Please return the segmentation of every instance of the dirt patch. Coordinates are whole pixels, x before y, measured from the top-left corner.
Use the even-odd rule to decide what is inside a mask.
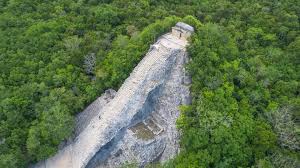
[[[130,128],[129,129],[134,133],[137,138],[144,140],[149,140],[154,138],[155,136],[155,134],[142,122],[139,123]]]
[[[151,119],[147,119],[144,123],[147,125],[148,129],[150,129],[155,135],[159,135],[163,130]]]

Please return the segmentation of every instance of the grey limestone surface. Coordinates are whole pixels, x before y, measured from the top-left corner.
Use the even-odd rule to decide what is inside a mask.
[[[77,117],[76,132],[72,141],[59,150],[57,154],[50,158],[35,165],[34,167],[47,168],[71,168],[118,167],[127,162],[134,162],[142,167],[148,163],[160,161],[161,162],[165,161],[175,156],[179,151],[179,133],[176,128],[176,120],[179,115],[179,105],[191,103],[189,91],[190,78],[185,71],[184,65],[187,61],[187,54],[185,49],[188,43],[185,39],[180,39],[169,33],[160,37],[156,43],[150,47],[148,52],[140,63],[136,67],[117,92],[110,90],[96,100],[81,113]]]

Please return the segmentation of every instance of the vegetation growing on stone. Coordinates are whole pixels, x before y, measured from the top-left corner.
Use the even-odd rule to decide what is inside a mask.
[[[37,0],[1,0],[0,6],[0,167],[25,167],[29,164],[48,157],[56,152],[60,143],[72,134],[74,115],[108,88],[118,88],[137,64],[157,37],[166,31],[183,17],[183,21],[194,26],[196,30],[189,49],[191,60],[187,67],[192,77],[192,89],[193,105],[181,107],[183,112],[178,120],[178,128],[182,131],[181,144],[182,148],[180,154],[164,166],[169,167],[296,167],[299,163],[299,113],[300,109],[299,86],[300,43],[299,30],[300,2],[296,0],[261,1],[207,0],[134,0],[84,0],[80,1],[68,0],[41,1]]]

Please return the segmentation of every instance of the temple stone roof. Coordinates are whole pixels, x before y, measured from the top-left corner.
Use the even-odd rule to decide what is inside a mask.
[[[182,22],[178,22],[176,25],[176,27],[183,29],[187,31],[194,32],[194,28],[191,26],[187,24]]]

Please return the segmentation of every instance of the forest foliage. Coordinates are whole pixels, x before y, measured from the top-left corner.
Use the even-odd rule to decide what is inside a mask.
[[[179,20],[195,26],[196,31],[190,42],[189,53],[191,60],[187,66],[192,78],[191,92],[193,99],[192,105],[180,107],[182,112],[178,122],[178,127],[182,132],[180,154],[163,166],[171,167],[296,167],[299,163],[300,79],[299,71],[300,59],[300,39],[299,32],[300,2],[296,0],[273,1],[243,0],[239,1],[231,0],[105,0],[54,0],[50,1],[32,0],[1,0],[0,6],[0,167],[14,168],[24,167],[53,155],[61,143],[72,135],[74,120],[74,116],[107,88],[118,88],[147,51],[150,44],[156,41],[157,37],[166,32]]]

